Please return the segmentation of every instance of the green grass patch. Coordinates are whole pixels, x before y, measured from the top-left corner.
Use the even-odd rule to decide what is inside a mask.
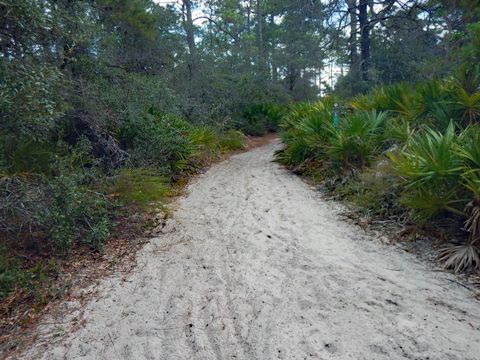
[[[242,132],[235,130],[229,130],[222,133],[218,136],[218,140],[219,148],[224,152],[239,150],[245,148],[245,137]]]
[[[154,202],[158,202],[164,200],[169,194],[171,187],[168,180],[164,176],[160,175],[154,170],[146,168],[141,168],[137,169],[122,169],[116,179],[112,189],[113,195],[123,204],[134,205],[143,208]]]
[[[229,130],[222,132],[217,131],[211,127],[207,126],[201,126],[192,129],[189,135],[189,139],[194,150],[191,156],[190,160],[194,167],[197,165],[203,166],[216,160],[224,153],[241,149],[245,147],[245,137],[242,132],[235,130]]]

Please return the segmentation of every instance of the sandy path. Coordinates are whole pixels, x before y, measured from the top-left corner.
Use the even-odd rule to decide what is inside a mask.
[[[125,279],[113,277],[101,282],[99,297],[88,304],[83,315],[85,325],[57,342],[45,345],[49,338],[45,335],[23,357],[35,359],[374,359],[480,359],[480,304],[472,298],[472,293],[450,281],[451,275],[430,270],[411,255],[369,239],[358,229],[340,220],[336,203],[324,201],[302,181],[271,161],[278,144],[274,143],[233,157],[229,160],[215,166],[189,186],[187,196],[179,200],[175,215],[177,231],[152,240],[139,254],[139,267]]]

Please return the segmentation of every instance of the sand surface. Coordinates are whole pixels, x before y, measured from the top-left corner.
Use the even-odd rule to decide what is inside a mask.
[[[410,254],[366,236],[363,231],[341,220],[339,216],[341,205],[325,201],[308,185],[272,161],[274,151],[280,147],[277,141],[236,156],[215,166],[192,182],[183,198],[178,200],[173,218],[175,230],[152,239],[138,255],[138,267],[126,277],[120,275],[101,280],[98,297],[88,302],[84,309],[64,318],[62,323],[45,324],[38,329],[39,337],[36,343],[22,355],[26,359],[379,359],[480,359],[480,303],[473,298],[472,292],[455,283],[452,275],[432,269]],[[77,325],[74,330],[70,327],[73,320]]]

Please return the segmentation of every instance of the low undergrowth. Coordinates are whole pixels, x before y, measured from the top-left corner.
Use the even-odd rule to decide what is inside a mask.
[[[401,84],[378,89],[367,95],[357,97],[341,110],[339,127],[333,125],[333,98],[327,98],[313,104],[294,104],[280,123],[281,133],[285,148],[277,154],[278,160],[300,173],[312,177],[336,197],[351,201],[366,215],[389,219],[418,227],[432,227],[442,233],[447,240],[437,258],[447,267],[456,272],[480,268],[480,124],[480,106],[478,89],[480,77],[459,74],[445,81],[434,80],[413,86]],[[474,84],[466,83],[464,79],[470,79]]]

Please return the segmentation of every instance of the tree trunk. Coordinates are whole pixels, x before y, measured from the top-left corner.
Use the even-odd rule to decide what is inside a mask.
[[[252,4],[252,0],[249,0],[249,3],[247,9],[247,31],[250,31],[251,25],[251,20]]]
[[[265,62],[264,53],[264,43],[263,24],[261,8],[261,0],[256,0],[256,13],[257,27],[256,36],[258,52],[258,66],[261,72],[265,69],[265,65],[264,60]]]
[[[358,27],[357,8],[357,0],[347,0],[348,9],[350,16],[350,34],[348,46],[349,52],[349,60],[350,70],[354,75],[355,79],[358,72],[358,67],[357,34],[358,30],[357,25]]]
[[[369,75],[370,61],[370,26],[368,16],[368,8],[369,0],[359,0],[359,11],[358,18],[360,29],[360,52],[361,58],[360,65],[361,79],[365,81],[368,80]]]
[[[319,68],[318,71],[318,81],[319,95],[322,96],[322,68]]]
[[[298,76],[298,73],[294,65],[290,64],[288,66],[288,73],[287,80],[288,90],[292,93],[293,93]]]
[[[194,27],[192,17],[192,4],[190,0],[183,0],[184,14],[184,19],[183,26],[185,30],[189,52],[187,62],[190,81],[194,77],[195,73],[195,66],[196,48],[194,36]]]
[[[275,61],[275,51],[276,41],[273,34],[275,33],[273,30],[275,26],[274,17],[273,13],[270,16],[270,24],[272,28],[272,38],[271,43],[272,41],[271,58],[272,78],[273,83],[278,81],[278,72],[277,65]]]

